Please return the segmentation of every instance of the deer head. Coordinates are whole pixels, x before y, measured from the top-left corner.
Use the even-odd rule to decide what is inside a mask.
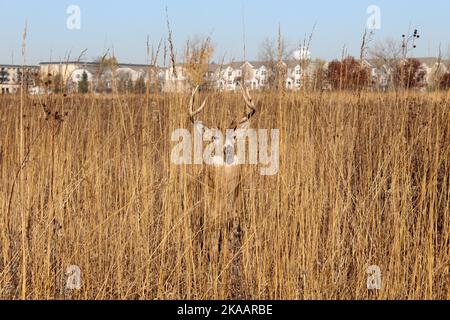
[[[248,91],[241,83],[239,83],[245,103],[245,116],[238,121],[234,121],[229,125],[224,139],[223,132],[216,127],[207,127],[203,122],[196,119],[196,118],[204,109],[206,105],[206,98],[197,110],[194,110],[195,97],[199,89],[198,85],[193,91],[190,99],[189,112],[190,121],[191,121],[195,128],[201,135],[211,139],[215,143],[218,148],[222,148],[221,156],[217,156],[212,160],[215,167],[227,166],[235,166],[239,163],[238,158],[235,152],[236,143],[240,133],[245,130],[249,129],[250,121],[255,114],[256,110],[253,100]]]

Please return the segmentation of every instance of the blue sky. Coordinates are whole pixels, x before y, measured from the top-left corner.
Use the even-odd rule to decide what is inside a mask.
[[[62,59],[70,49],[74,58],[84,49],[88,49],[86,56],[88,60],[99,56],[108,48],[113,47],[117,58],[123,62],[146,63],[146,36],[157,43],[161,37],[166,37],[165,7],[168,7],[176,46],[179,53],[187,38],[194,36],[211,34],[216,47],[216,59],[225,55],[226,59],[242,59],[242,22],[245,15],[248,58],[257,58],[260,44],[265,37],[276,37],[278,23],[281,23],[284,35],[292,45],[298,44],[318,21],[311,49],[313,57],[328,59],[340,57],[344,44],[350,54],[358,55],[361,36],[369,16],[366,11],[369,5],[378,5],[381,10],[381,29],[376,31],[374,42],[390,37],[400,38],[410,24],[418,29],[422,35],[415,56],[435,55],[441,42],[444,53],[448,53],[450,22],[450,0],[379,0],[317,0],[313,1],[285,0],[155,0],[148,1],[140,0],[115,1],[95,0],[58,0],[0,0],[0,18],[4,28],[0,34],[0,63],[20,62],[21,35],[26,19],[28,23],[27,58],[29,63]],[[65,26],[68,15],[65,11],[69,5],[78,5],[81,10],[81,30],[70,30]]]

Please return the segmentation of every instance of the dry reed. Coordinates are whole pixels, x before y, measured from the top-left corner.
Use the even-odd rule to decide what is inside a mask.
[[[22,117],[19,97],[0,96],[0,299],[227,299],[231,296],[229,267],[232,261],[222,244],[228,236],[227,217],[213,209],[221,190],[209,188],[200,170],[172,165],[170,161],[170,133],[177,128],[190,128],[187,116],[187,95],[160,94],[156,96],[54,96],[45,98],[25,97]],[[409,93],[390,94],[314,93],[286,93],[279,99],[270,94],[254,94],[259,109],[252,128],[280,129],[282,138],[280,149],[280,173],[273,177],[260,176],[257,167],[245,166],[237,200],[242,226],[240,294],[249,299],[450,299],[450,220],[449,216],[450,118],[449,100],[445,94]],[[215,93],[210,95],[205,120],[220,125],[228,123],[243,108],[240,95]],[[78,265],[82,272],[82,290],[65,290],[66,270],[69,265]],[[377,291],[366,290],[368,265],[379,265],[382,271],[382,289]],[[20,193],[15,186],[19,171],[24,184]],[[19,148],[23,123],[23,150]]]

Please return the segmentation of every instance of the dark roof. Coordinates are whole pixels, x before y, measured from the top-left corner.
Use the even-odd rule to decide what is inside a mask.
[[[266,62],[260,61],[232,61],[231,63],[225,64],[224,65],[225,68],[229,66],[230,67],[237,69],[241,68],[244,64],[248,63],[255,68],[257,68],[257,69],[266,64]]]
[[[267,66],[266,67],[271,64],[271,62],[265,61],[246,61],[252,66],[257,69],[261,68],[263,66]],[[235,61],[228,64],[224,64],[224,68],[228,67],[229,66],[235,69],[241,68],[246,62],[244,61]],[[297,66],[297,65],[301,65],[301,62],[294,60],[290,60],[282,62],[289,68],[293,68]],[[316,61],[311,61],[310,60],[309,65],[314,65]],[[275,64],[279,63],[277,62],[279,61],[274,61]]]
[[[0,64],[0,67],[5,68],[22,68],[22,66],[22,65],[3,64]],[[37,68],[40,66],[34,65],[24,65],[23,67],[28,68]]]
[[[428,66],[428,67],[432,67],[438,62],[438,58],[436,57],[412,57],[410,58],[416,59],[422,63]],[[373,66],[377,66],[379,63],[377,62],[381,60],[377,59],[367,59],[366,61]],[[450,63],[450,60],[446,59],[441,59],[441,63],[446,65]],[[391,61],[392,61],[392,59],[388,59]],[[401,60],[403,59],[399,59],[397,60]]]
[[[100,64],[97,62],[93,62],[75,61],[57,61],[53,62],[41,62],[40,65],[44,65],[59,64],[63,65],[64,64],[76,64],[88,66],[88,65],[92,65],[94,66]],[[123,63],[118,63],[117,66],[120,67],[145,67],[147,68],[152,65],[145,64],[141,64]]]

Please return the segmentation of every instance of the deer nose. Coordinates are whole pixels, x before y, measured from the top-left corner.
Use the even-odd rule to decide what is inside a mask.
[[[234,149],[232,145],[227,145],[224,150],[225,156],[225,163],[229,165],[233,164],[234,160]]]

